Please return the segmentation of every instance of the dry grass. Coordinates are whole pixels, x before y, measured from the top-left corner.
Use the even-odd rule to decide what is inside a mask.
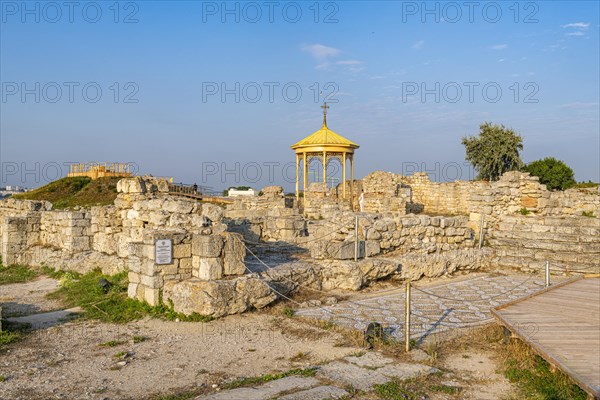
[[[108,205],[113,203],[117,196],[116,183],[122,178],[109,177],[92,180],[87,177],[73,177],[69,178],[63,178],[26,193],[16,195],[12,196],[17,199],[42,200],[50,201],[53,205],[53,209],[66,209],[78,206],[83,207],[89,207],[99,205]]]

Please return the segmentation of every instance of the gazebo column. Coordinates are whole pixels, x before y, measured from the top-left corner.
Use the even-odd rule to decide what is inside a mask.
[[[299,198],[299,163],[300,158],[298,153],[296,153],[296,184],[295,188],[296,192],[296,199],[298,202]]]
[[[343,199],[346,199],[346,184],[345,186],[346,178],[346,152],[343,152],[342,157],[342,174],[343,194]]]
[[[303,195],[305,198],[306,194],[306,190],[308,186],[308,163],[307,154],[305,151],[303,154]]]
[[[354,210],[354,170],[353,155],[354,154],[350,155],[351,175],[351,209]]]
[[[323,151],[323,181],[326,185],[327,187],[327,180],[326,182],[327,176],[327,164],[326,151]]]

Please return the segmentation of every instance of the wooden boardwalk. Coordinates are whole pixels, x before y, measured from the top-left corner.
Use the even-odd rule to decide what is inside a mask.
[[[494,308],[491,313],[515,335],[527,343],[542,357],[552,365],[571,377],[577,384],[591,396],[600,399],[600,279],[579,277],[558,284],[521,299]]]
[[[213,196],[207,196],[200,193],[196,194],[189,193],[173,192],[169,192],[169,194],[179,196],[190,198],[199,201],[207,202],[211,203],[224,205],[231,204],[235,201],[229,198]]]

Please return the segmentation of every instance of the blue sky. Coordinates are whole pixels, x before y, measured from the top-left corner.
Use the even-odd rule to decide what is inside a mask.
[[[461,136],[477,134],[479,125],[486,120],[511,127],[524,137],[523,159],[527,162],[550,155],[563,160],[575,170],[577,180],[600,180],[599,7],[596,1],[547,2],[473,2],[471,8],[463,2],[213,2],[177,1],[99,2],[75,2],[72,11],[60,2],[1,2],[0,42],[1,120],[0,154],[3,184],[19,184],[35,188],[65,172],[68,162],[113,161],[134,163],[140,172],[173,177],[177,180],[219,188],[247,184],[256,188],[276,183],[291,191],[294,155],[289,146],[318,129],[322,121],[319,93],[330,98],[328,127],[361,145],[356,154],[356,176],[361,177],[378,169],[402,173],[425,169],[437,180],[470,179],[473,174],[465,163]]]

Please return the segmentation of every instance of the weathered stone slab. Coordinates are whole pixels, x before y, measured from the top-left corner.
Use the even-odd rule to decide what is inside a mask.
[[[388,364],[380,368],[374,369],[370,369],[362,368],[353,364],[337,361],[324,365],[317,373],[317,377],[323,377],[346,385],[350,385],[358,390],[368,391],[372,389],[374,385],[386,383],[395,378],[404,380],[413,378],[421,375],[434,373],[438,370],[432,367],[420,364],[408,364],[400,363]]]
[[[261,386],[240,388],[204,396],[197,397],[196,400],[267,400],[277,396],[280,393],[296,390],[308,389],[319,384],[317,379],[310,377],[298,377],[292,376],[269,382]]]
[[[347,391],[337,387],[333,386],[320,386],[314,388],[286,395],[278,398],[278,400],[329,400],[340,399],[344,398],[350,394]]]
[[[369,352],[359,357],[355,356],[351,356],[345,357],[345,360],[353,364],[361,367],[376,368],[380,368],[393,362],[394,360],[383,356],[379,353],[373,352]]]

